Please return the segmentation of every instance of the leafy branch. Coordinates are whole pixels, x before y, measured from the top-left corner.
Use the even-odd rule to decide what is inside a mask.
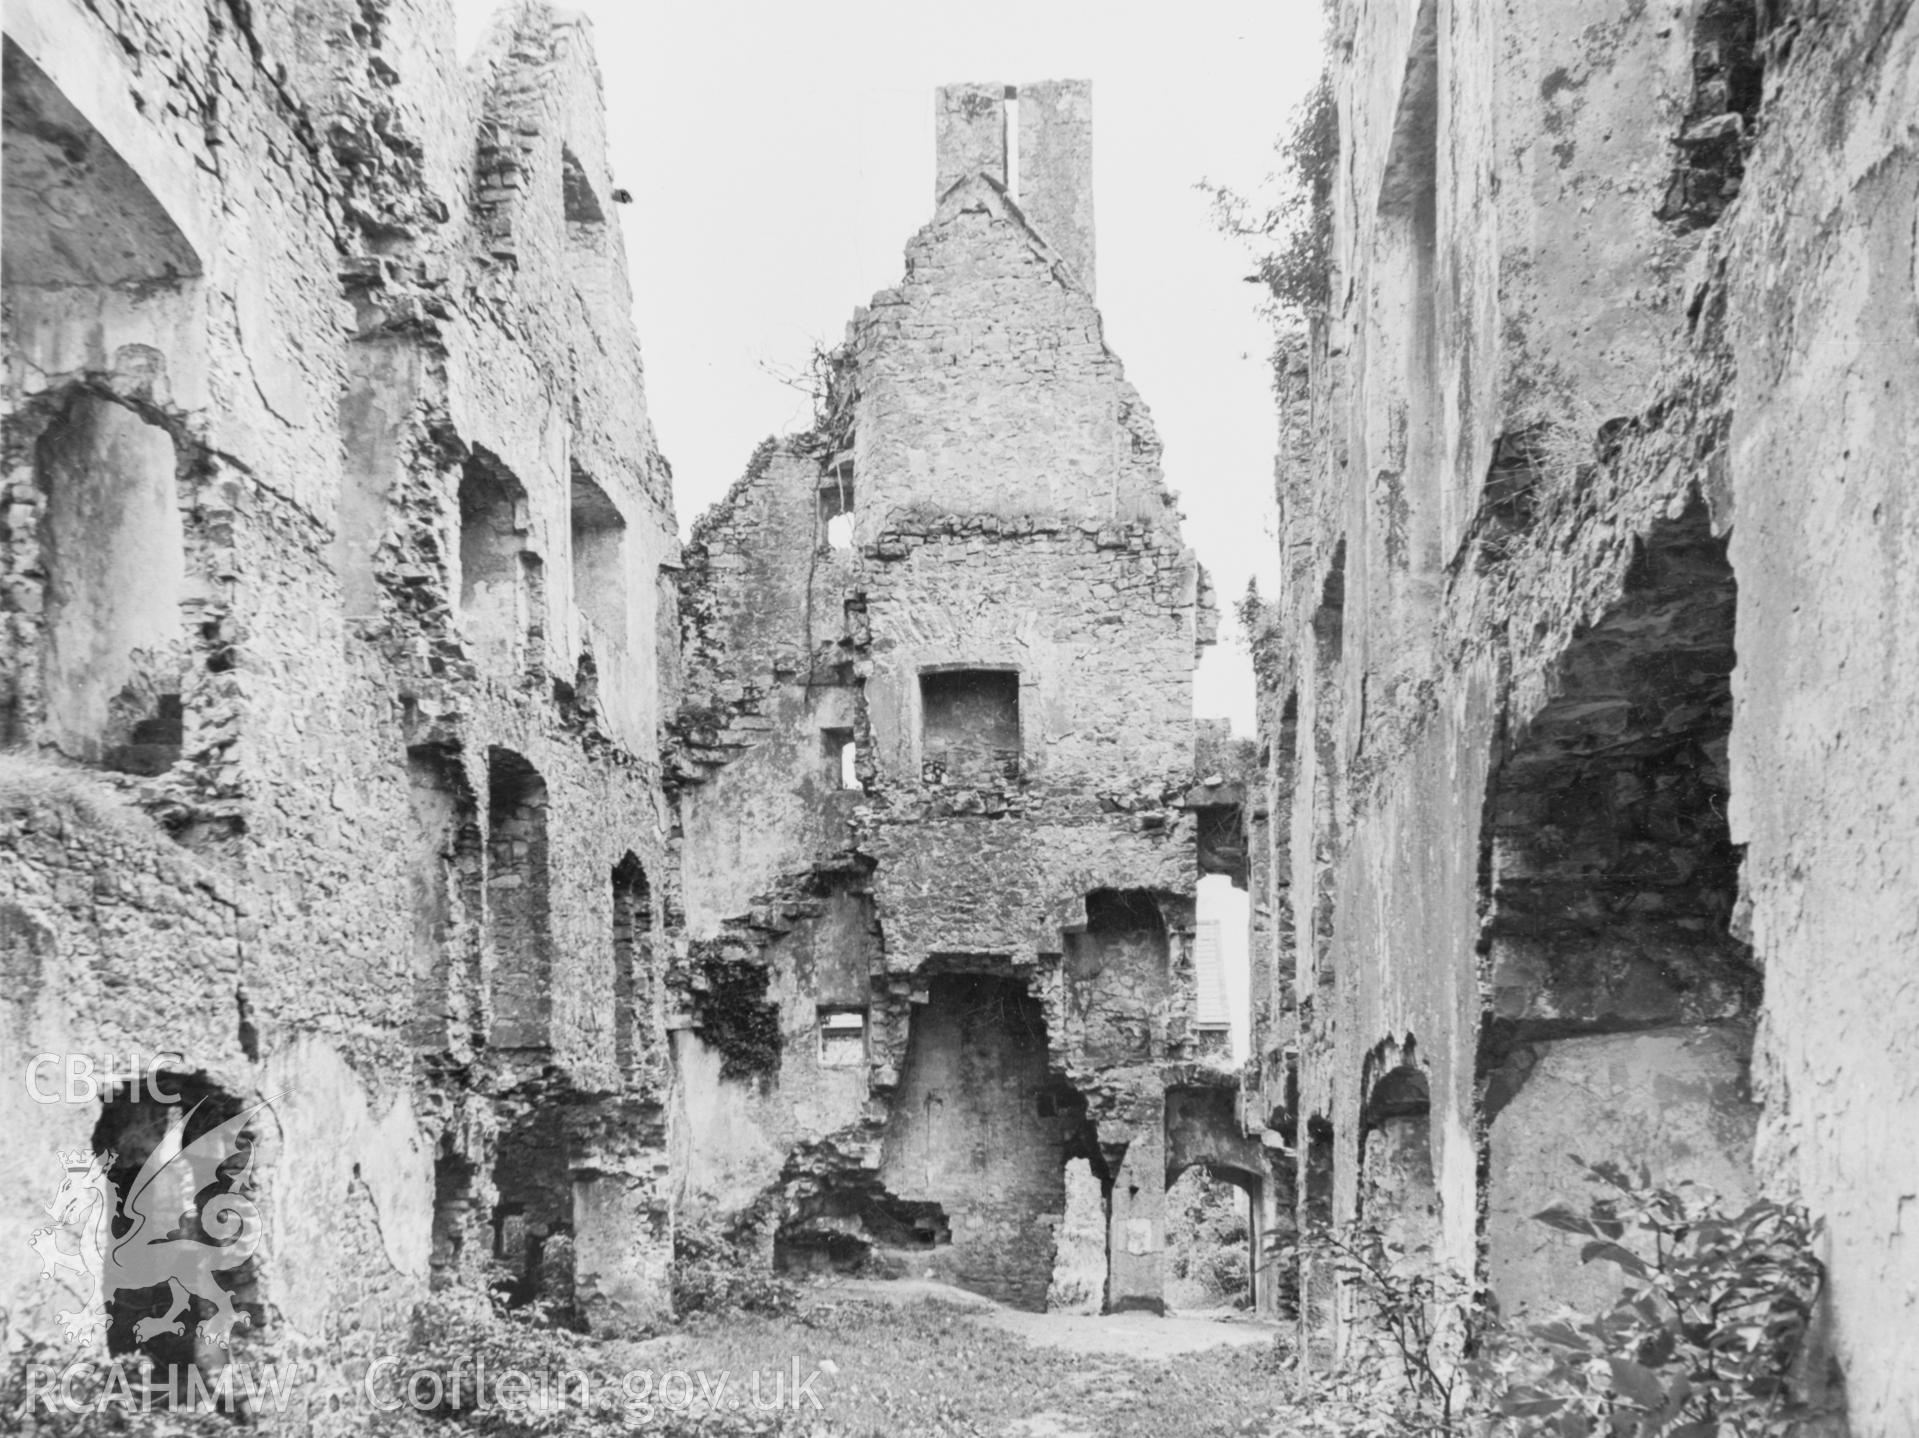
[[[1502,1390],[1497,1409],[1516,1438],[1537,1434],[1610,1435],[1614,1438],[1712,1438],[1727,1432],[1746,1438],[1784,1438],[1826,1411],[1797,1391],[1793,1378],[1825,1275],[1814,1251],[1822,1227],[1799,1207],[1761,1199],[1731,1214],[1714,1194],[1698,1185],[1654,1186],[1643,1167],[1635,1176],[1616,1164],[1576,1161],[1608,1192],[1581,1212],[1562,1203],[1534,1216],[1549,1227],[1583,1238],[1582,1262],[1604,1261],[1622,1274],[1623,1290],[1610,1309],[1590,1318],[1568,1311],[1529,1330],[1525,1345],[1493,1362],[1484,1374]]]
[[[1250,196],[1206,180],[1199,187],[1211,196],[1215,224],[1224,234],[1250,241],[1256,253],[1255,269],[1247,280],[1267,286],[1277,312],[1308,318],[1327,312],[1332,264],[1332,197],[1339,149],[1338,118],[1330,71],[1322,74],[1295,111],[1277,145],[1278,168],[1265,179],[1259,195]]]
[[[1470,1285],[1431,1254],[1372,1224],[1316,1230],[1291,1251],[1299,1261],[1329,1265],[1353,1300],[1355,1324],[1342,1370],[1316,1379],[1301,1375],[1321,1416],[1339,1431],[1407,1438],[1720,1438],[1788,1438],[1836,1410],[1802,1391],[1797,1376],[1825,1273],[1815,1253],[1822,1228],[1800,1206],[1761,1199],[1735,1211],[1698,1184],[1654,1185],[1648,1172],[1574,1158],[1602,1191],[1582,1209],[1559,1203],[1534,1216],[1539,1223],[1582,1239],[1581,1262],[1605,1264],[1620,1276],[1619,1297],[1595,1315],[1565,1309],[1545,1322],[1504,1324]]]

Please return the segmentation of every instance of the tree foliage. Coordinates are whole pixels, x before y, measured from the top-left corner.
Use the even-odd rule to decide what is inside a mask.
[[[1290,316],[1310,318],[1328,309],[1332,254],[1332,197],[1339,149],[1338,118],[1330,71],[1325,71],[1295,110],[1276,146],[1278,165],[1253,196],[1210,182],[1202,186],[1212,198],[1215,221],[1223,232],[1245,239],[1254,247],[1256,268],[1247,280],[1267,286],[1277,310]]]

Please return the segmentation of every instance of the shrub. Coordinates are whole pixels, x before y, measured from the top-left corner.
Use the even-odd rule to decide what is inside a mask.
[[[1250,1236],[1246,1218],[1240,1213],[1240,1190],[1196,1164],[1181,1177],[1167,1192],[1167,1242],[1171,1277],[1178,1281],[1169,1296],[1173,1302],[1197,1305],[1243,1304],[1251,1297],[1248,1252]]]
[[[618,1385],[599,1370],[597,1345],[566,1329],[553,1327],[533,1308],[509,1310],[500,1297],[456,1288],[429,1298],[415,1308],[401,1375],[424,1370],[444,1376],[445,1387],[440,1404],[423,1415],[409,1405],[389,1413],[378,1411],[368,1419],[370,1433],[407,1434],[444,1421],[503,1434],[528,1434],[551,1431],[599,1432],[593,1420],[614,1421],[619,1406],[612,1401]],[[507,1373],[531,1374],[586,1373],[587,1405],[562,1401],[550,1407],[520,1402],[512,1391],[502,1391]]]
[[[1422,1251],[1409,1252],[1375,1226],[1347,1226],[1310,1235],[1299,1247],[1303,1261],[1332,1265],[1354,1296],[1357,1322],[1345,1361],[1338,1372],[1301,1381],[1314,1420],[1343,1433],[1429,1438],[1471,1434],[1523,1438],[1787,1438],[1834,1411],[1799,1390],[1795,1377],[1824,1275],[1814,1250],[1820,1230],[1801,1207],[1762,1199],[1735,1212],[1697,1185],[1655,1186],[1643,1168],[1635,1177],[1616,1164],[1575,1161],[1606,1190],[1582,1211],[1562,1203],[1534,1216],[1540,1223],[1585,1238],[1581,1261],[1608,1263],[1624,1280],[1618,1300],[1594,1316],[1566,1310],[1549,1321],[1522,1326],[1503,1324],[1465,1282]]]
[[[1523,1342],[1489,1355],[1481,1365],[1506,1434],[1614,1435],[1618,1438],[1772,1438],[1799,1433],[1828,1410],[1798,1391],[1793,1379],[1823,1280],[1823,1267],[1812,1252],[1821,1228],[1799,1207],[1762,1199],[1729,1214],[1715,1194],[1696,1185],[1654,1186],[1644,1169],[1635,1177],[1613,1163],[1585,1165],[1588,1174],[1611,1191],[1582,1212],[1560,1204],[1534,1216],[1551,1227],[1586,1238],[1581,1259],[1608,1263],[1623,1275],[1624,1290],[1610,1309],[1591,1317],[1570,1313],[1530,1328]]]
[[[1321,1418],[1340,1432],[1396,1438],[1463,1433],[1472,1390],[1461,1358],[1478,1346],[1487,1320],[1468,1283],[1422,1248],[1408,1247],[1401,1238],[1378,1225],[1367,1223],[1323,1228],[1307,1233],[1296,1250],[1300,1261],[1336,1276],[1355,1295],[1354,1323],[1340,1370],[1311,1382],[1306,1390]]]
[[[699,1313],[749,1312],[771,1315],[792,1314],[798,1307],[798,1288],[777,1276],[763,1257],[743,1243],[707,1223],[682,1223],[676,1230],[671,1292],[676,1313],[683,1317]]]

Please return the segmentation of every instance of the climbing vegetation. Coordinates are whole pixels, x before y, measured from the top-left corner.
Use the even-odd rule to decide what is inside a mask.
[[[1215,222],[1224,233],[1246,240],[1254,251],[1255,269],[1247,278],[1268,288],[1277,320],[1294,322],[1323,314],[1328,309],[1332,262],[1332,201],[1339,146],[1338,119],[1330,71],[1326,71],[1298,105],[1276,145],[1277,167],[1251,195],[1208,181],[1201,186],[1212,198]]]
[[[722,1055],[721,1075],[725,1078],[743,1080],[768,1078],[778,1073],[782,1053],[778,1008],[767,999],[768,974],[764,966],[743,960],[709,957],[700,962],[695,987],[695,1019],[702,1038]]]

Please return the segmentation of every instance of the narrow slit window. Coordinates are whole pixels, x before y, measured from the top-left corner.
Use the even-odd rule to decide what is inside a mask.
[[[820,1009],[819,1016],[819,1044],[820,1064],[827,1067],[855,1067],[865,1064],[867,1017],[864,1008]]]
[[[829,780],[840,790],[857,790],[863,787],[857,773],[857,750],[854,732],[851,728],[827,728],[822,731],[822,756]]]
[[[818,493],[819,519],[823,526],[828,544],[833,550],[850,551],[853,546],[853,465],[850,457],[842,456],[831,465],[822,480]]]
[[[494,670],[519,669],[530,648],[531,632],[539,609],[531,591],[536,583],[538,558],[528,549],[530,521],[527,494],[517,478],[491,456],[477,450],[464,464],[459,490],[460,619],[469,636]]]
[[[624,650],[628,638],[625,562],[625,520],[610,495],[576,463],[571,476],[570,528],[573,558],[572,588],[575,605],[601,639],[615,650]]]
[[[604,226],[605,212],[581,163],[570,149],[563,146],[561,175],[564,216],[570,229],[575,226]]]
[[[1020,195],[1020,104],[1017,87],[1007,86],[1004,96],[1005,132],[1005,168],[1007,193],[1017,200]]]

